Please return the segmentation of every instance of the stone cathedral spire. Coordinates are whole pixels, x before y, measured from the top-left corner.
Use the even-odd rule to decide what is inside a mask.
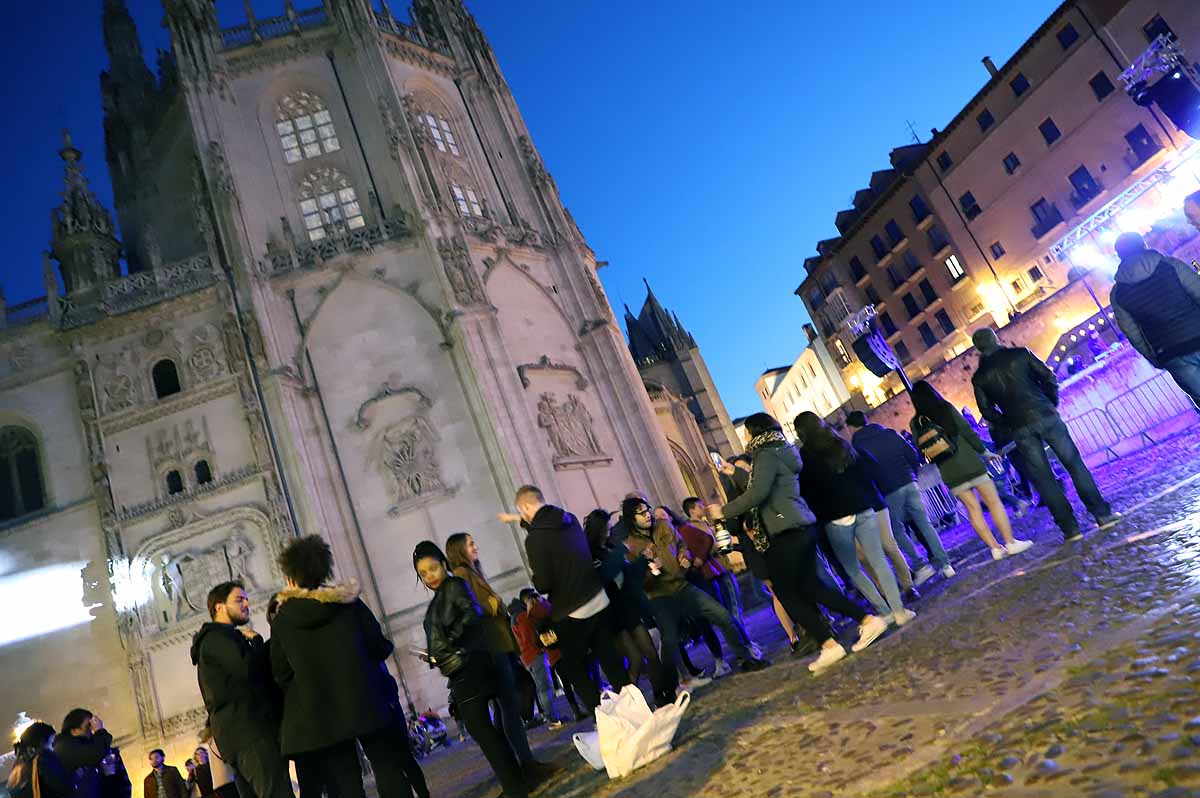
[[[51,254],[59,263],[66,294],[71,295],[87,292],[120,274],[119,258],[121,246],[115,235],[115,226],[111,215],[91,190],[79,164],[83,154],[73,146],[69,131],[63,130],[63,148],[58,152],[65,164],[63,203],[52,211]]]

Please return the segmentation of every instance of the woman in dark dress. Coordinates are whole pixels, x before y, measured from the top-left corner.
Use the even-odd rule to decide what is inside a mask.
[[[414,548],[413,565],[420,579],[434,594],[423,619],[428,649],[421,657],[447,677],[450,696],[459,720],[479,746],[501,784],[504,798],[528,798],[528,789],[519,764],[502,730],[493,723],[488,710],[488,701],[498,696],[498,686],[493,661],[484,633],[484,615],[466,581],[448,573],[448,562],[444,553],[432,541],[423,541]]]

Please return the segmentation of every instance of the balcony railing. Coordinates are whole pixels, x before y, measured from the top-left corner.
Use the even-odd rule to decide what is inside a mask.
[[[1129,147],[1124,157],[1125,162],[1131,171],[1136,170],[1160,152],[1162,148],[1156,140],[1151,143],[1143,146],[1133,147]]]
[[[1050,205],[1050,211],[1046,214],[1044,218],[1039,219],[1031,229],[1031,232],[1034,238],[1039,240],[1047,235],[1052,230],[1064,221],[1062,214],[1055,205]]]
[[[1071,194],[1070,199],[1072,206],[1078,211],[1102,193],[1102,186],[1098,183],[1092,183],[1091,185],[1079,187]]]

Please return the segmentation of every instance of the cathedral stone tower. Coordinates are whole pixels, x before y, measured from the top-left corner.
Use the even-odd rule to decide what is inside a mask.
[[[633,488],[673,504],[688,493],[595,272],[595,256],[564,206],[483,32],[459,0],[416,0],[409,22],[397,20],[387,2],[343,0],[280,1],[279,15],[221,29],[212,0],[163,0],[171,47],[150,73],[124,0],[101,0],[110,67],[101,77],[108,159],[121,234],[83,182],[79,153],[67,141],[65,202],[54,215],[45,298],[7,309],[0,329],[0,461],[21,473],[20,501],[0,502],[0,517],[20,568],[58,567],[81,594],[81,618],[0,649],[0,672],[23,675],[0,703],[0,716],[58,717],[69,706],[88,706],[103,716],[134,761],[152,746],[183,760],[204,717],[187,643],[206,616],[203,597],[212,584],[235,576],[245,580],[257,614],[282,582],[275,557],[294,534],[321,534],[333,545],[340,579],[355,579],[397,646],[392,667],[411,706],[445,707],[444,680],[404,652],[423,645],[421,620],[428,595],[413,576],[410,553],[417,541],[470,531],[492,583],[506,597],[528,583],[521,529],[497,521],[522,483],[533,483],[576,514],[616,505]]]
[[[683,326],[676,315],[669,313],[661,304],[647,282],[647,297],[637,318],[626,305],[624,319],[627,330],[630,351],[639,370],[648,380],[662,386],[686,401],[698,424],[708,450],[727,456],[741,452],[743,448],[694,338]]]

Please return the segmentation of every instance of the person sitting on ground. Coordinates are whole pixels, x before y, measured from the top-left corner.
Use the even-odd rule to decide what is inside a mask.
[[[959,412],[927,382],[922,380],[912,385],[911,398],[915,413],[910,425],[917,443],[928,458],[936,464],[944,483],[966,508],[972,528],[989,549],[994,560],[1025,551],[1033,545],[1032,541],[1014,539],[1010,521],[1005,508],[989,475],[983,457],[996,457],[987,448]],[[984,518],[981,500],[988,509],[1004,541],[1003,545],[997,543]]]

